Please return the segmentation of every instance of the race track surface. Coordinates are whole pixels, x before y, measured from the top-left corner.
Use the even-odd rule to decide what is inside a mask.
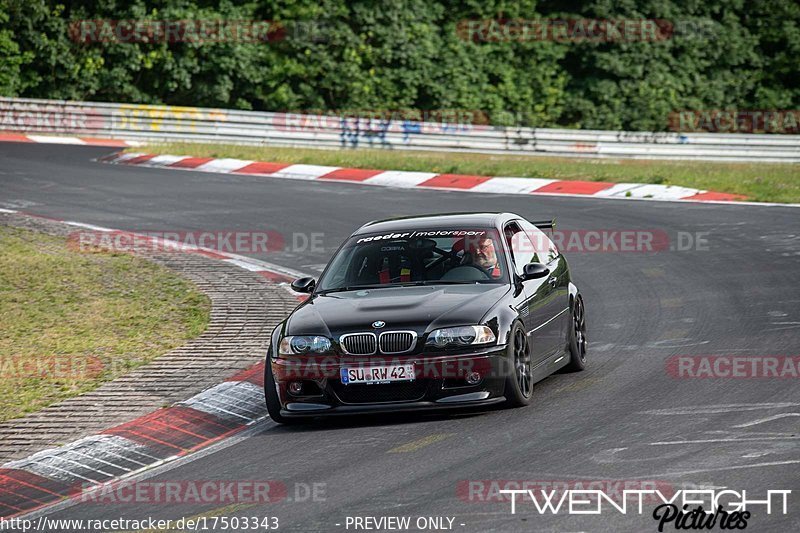
[[[52,217],[134,231],[275,230],[290,244],[295,233],[300,245],[314,233],[321,245],[252,256],[316,275],[342,240],[365,221],[393,216],[452,211],[512,211],[533,220],[556,216],[561,230],[641,230],[667,234],[673,245],[690,235],[706,240],[699,249],[652,252],[566,252],[574,277],[584,296],[588,311],[589,367],[584,373],[554,375],[536,386],[533,405],[525,409],[493,410],[456,416],[391,416],[328,421],[290,429],[265,421],[236,441],[157,473],[151,480],[279,480],[289,488],[289,499],[276,503],[227,507],[225,503],[196,505],[80,503],[50,515],[61,518],[167,518],[220,513],[230,516],[278,516],[282,531],[344,531],[347,516],[448,516],[455,531],[656,531],[650,505],[642,515],[606,510],[599,516],[540,515],[526,499],[512,516],[510,503],[473,501],[481,496],[458,490],[468,480],[590,481],[601,480],[650,481],[675,488],[727,488],[763,497],[767,490],[800,490],[800,383],[797,378],[694,379],[669,375],[665,361],[675,355],[797,356],[800,337],[800,214],[797,208],[737,206],[493,195],[426,190],[405,190],[340,183],[310,182],[117,166],[92,162],[111,149],[48,145],[0,144],[0,206]],[[748,523],[751,531],[800,530],[800,492],[794,493],[787,516],[756,506]],[[313,501],[294,495],[316,482],[324,493]]]

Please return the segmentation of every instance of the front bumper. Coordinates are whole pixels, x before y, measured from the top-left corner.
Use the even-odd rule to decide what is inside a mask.
[[[270,363],[283,416],[292,418],[390,412],[432,411],[493,405],[504,401],[505,376],[508,371],[505,346],[493,346],[479,351],[456,354],[423,354],[400,356],[375,356],[363,358],[348,356],[286,357],[272,359]],[[378,366],[414,363],[416,379],[412,381],[377,384],[342,384],[339,371],[343,368]],[[472,372],[478,372],[482,378],[478,384],[467,384],[465,377]],[[302,391],[298,394],[290,393],[288,387],[291,382],[300,382]]]

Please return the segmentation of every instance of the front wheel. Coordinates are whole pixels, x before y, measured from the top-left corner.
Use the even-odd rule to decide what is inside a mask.
[[[509,337],[508,350],[508,360],[511,365],[511,372],[507,373],[505,385],[506,407],[522,407],[530,404],[533,390],[530,348],[525,331],[519,324],[515,324]]]
[[[580,371],[585,369],[586,365],[586,356],[588,344],[586,337],[586,328],[585,307],[581,296],[577,296],[574,303],[573,308],[570,330],[569,342],[570,362],[564,369],[568,371]]]

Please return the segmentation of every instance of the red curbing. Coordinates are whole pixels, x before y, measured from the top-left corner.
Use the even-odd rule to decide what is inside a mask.
[[[213,158],[188,157],[181,160],[166,166],[170,167],[190,169],[196,168],[200,166],[213,160]]]
[[[157,156],[154,154],[144,154],[128,159],[117,162],[120,164],[129,165],[135,165],[140,164],[146,162]]]
[[[261,271],[256,271],[255,273],[271,281],[279,283],[291,283],[295,279],[287,275],[281,273],[270,271],[265,270]]]
[[[615,183],[584,181],[558,181],[544,186],[534,191],[537,193],[557,193],[568,194],[593,195],[601,191],[611,188]]]
[[[467,190],[472,188],[493,178],[490,177],[474,175],[440,174],[420,184],[419,187],[433,187],[442,188],[463,189]]]
[[[747,196],[736,194],[707,191],[685,198],[685,200],[694,201],[733,201],[731,202],[746,200]]]
[[[54,132],[0,132],[0,142],[15,142],[53,144],[67,144],[121,148],[134,146],[138,143],[118,139],[114,139],[90,137],[80,137],[63,133],[59,134],[54,134]]]
[[[42,506],[59,500],[75,491],[70,485],[58,480],[48,478],[23,470],[4,468],[0,468],[0,516],[9,516],[33,510]]]
[[[378,170],[361,169],[347,168],[342,168],[337,170],[336,170],[322,176],[318,179],[337,181],[335,180],[348,181],[361,182],[382,173],[384,171]]]
[[[246,381],[263,388],[264,382],[265,363],[257,363],[251,367],[236,374],[227,380],[230,381]]]
[[[173,406],[106,430],[104,434],[121,436],[146,446],[156,456],[163,458],[178,454],[183,454],[198,448],[242,428],[245,424],[234,424],[208,413],[204,413],[185,406]]]
[[[289,166],[290,164],[262,162],[254,162],[244,167],[234,171],[234,173],[241,174],[269,174],[277,172]]]
[[[31,143],[35,142],[35,141],[22,134],[8,133],[0,133],[0,141],[5,142],[20,142]]]
[[[597,182],[584,180],[557,180],[534,178],[449,174],[332,167],[306,164],[293,164],[240,160],[228,158],[221,159],[166,155],[162,156],[176,161],[159,168],[194,169],[217,173],[238,174],[293,179],[362,183],[381,186],[409,188],[426,188],[490,194],[537,194],[555,196],[582,196],[609,199],[629,199],[654,201],[733,202],[747,199],[741,195],[708,191],[687,187],[669,185]],[[132,157],[112,159],[100,158],[105,162],[133,165],[145,163],[155,156],[148,154],[136,154]],[[645,191],[640,194],[631,194],[631,191]]]
[[[125,472],[133,474],[204,448],[243,430],[266,416],[262,387],[264,367],[262,362],[240,372],[225,381],[182,402],[108,429],[97,435],[35,454],[25,459],[11,462],[0,468],[0,518],[19,517],[81,493],[87,481],[108,482]],[[237,257],[201,248],[184,248],[185,253],[198,253],[236,265]],[[267,270],[268,265],[264,264],[258,274],[274,282],[283,282],[293,279],[286,274]],[[102,231],[145,239],[149,236],[101,227]],[[80,224],[14,210],[5,211],[80,226]],[[51,460],[63,466],[59,468],[48,466]],[[140,163],[155,156],[139,156]],[[137,465],[131,472],[129,465]],[[79,457],[77,462],[69,457]]]

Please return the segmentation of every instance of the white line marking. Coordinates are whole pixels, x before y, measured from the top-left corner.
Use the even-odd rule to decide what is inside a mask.
[[[249,261],[245,261],[237,259],[224,259],[223,262],[229,263],[237,266],[246,270],[252,271],[254,272],[264,270],[264,267]]]
[[[76,222],[69,221],[65,221],[64,223],[75,227],[79,227],[96,231],[107,232],[115,231],[112,229],[94,225]]]
[[[222,383],[204,391],[180,403],[181,404],[206,413],[228,418],[240,419],[249,422],[263,415],[263,411],[258,409],[263,403],[263,392],[261,388],[247,381],[231,382]],[[246,413],[252,413],[252,416],[247,416]],[[235,411],[243,411],[244,413]]]
[[[71,453],[73,453],[89,459],[94,461],[98,461],[116,469],[122,470],[126,472],[130,472],[134,469],[129,468],[113,463],[102,458],[91,455],[75,450]],[[96,469],[83,465],[88,469],[92,470],[96,470]],[[116,453],[112,455],[117,455]],[[133,460],[129,462],[134,462]]]
[[[61,137],[50,136],[32,135],[28,134],[27,137],[32,140],[39,143],[64,144],[85,145],[86,143],[82,140],[77,137],[71,137],[67,136]]]
[[[110,450],[121,449],[129,453],[134,453],[152,459],[157,459],[142,452],[143,446],[129,439],[113,435],[92,435],[56,448],[47,449],[37,452],[26,458],[9,462],[1,466],[5,468],[11,468],[35,471],[39,466],[69,473],[74,474],[69,468],[62,469],[53,464],[52,461],[61,462],[66,461],[78,464],[90,470],[94,469],[70,459],[69,455],[75,453],[85,456],[94,457],[90,454],[105,455]],[[123,454],[121,458],[137,464],[137,460],[127,459]],[[113,455],[120,455],[112,451]]]
[[[293,278],[308,277],[310,274],[272,263],[232,253],[226,253],[225,255],[230,258],[261,267],[255,271],[265,270],[283,274]]]
[[[98,483],[100,482],[80,475],[68,469],[61,468],[50,464],[32,461],[22,466],[13,466],[8,468],[13,468],[28,471],[45,477],[52,478],[70,483],[74,482],[76,477],[85,481],[92,483]],[[57,473],[55,475],[47,474],[47,470],[53,470]]]
[[[783,461],[740,465],[715,468],[702,469],[681,471],[669,472],[658,474],[658,476],[666,478],[673,476],[678,476],[720,471],[731,470],[737,470],[747,468],[755,468],[775,466],[781,466],[791,464],[800,464],[800,460],[789,460]],[[652,479],[656,476],[651,474],[651,475],[631,477],[628,479]]]
[[[675,441],[653,442],[648,444],[652,446],[665,445],[703,444],[710,443],[735,442],[747,442],[758,441],[781,440],[800,440],[800,437],[786,436],[788,437],[757,437],[729,438],[713,439],[693,440]]]
[[[106,450],[106,454],[112,455],[124,461],[136,464],[140,466],[145,466],[149,463],[144,463],[138,460],[120,454],[112,450]],[[150,456],[145,456],[153,460],[157,460],[157,458]],[[138,455],[145,455],[138,452],[137,452]],[[134,451],[132,450],[126,450],[129,451]]]
[[[213,404],[211,399],[204,398],[195,400],[189,405],[194,409],[204,412],[219,415],[221,413],[249,422],[253,420],[253,417],[250,417],[233,412]]]
[[[262,403],[263,405],[263,398],[261,398],[261,391],[259,390],[257,398],[241,398],[232,394],[222,393],[216,396],[203,398],[203,401],[218,403],[222,405],[226,405],[232,409],[238,409],[242,411],[252,413],[256,417],[261,415],[263,410],[258,409]],[[238,383],[247,383],[245,382],[235,382]]]
[[[703,192],[695,188],[676,186],[670,186],[646,184],[632,191],[632,196],[637,196],[645,198],[650,197],[660,199],[666,198],[675,199],[687,198]]]
[[[621,183],[597,192],[592,196],[605,197],[648,198],[657,199],[666,199],[677,200],[690,197],[695,195],[701,191],[697,189],[685,187],[648,184],[641,184]]]
[[[494,177],[467,190],[469,191],[491,193],[516,194],[525,194],[530,193],[558,180],[549,179],[533,178],[503,177]]]
[[[711,405],[700,407],[681,407],[665,409],[660,409],[641,412],[641,414],[654,415],[679,415],[702,414],[715,414],[731,412],[760,410],[763,409],[774,409],[794,407],[800,406],[800,403],[780,402],[781,403],[738,404]]]
[[[150,159],[139,164],[143,166],[153,167],[166,166],[170,165],[188,158],[188,156],[162,155],[158,155]]]
[[[373,185],[387,186],[405,188],[412,188],[438,175],[438,173],[402,171],[386,171],[362,181],[362,183]]]
[[[750,427],[764,423],[784,418],[791,417],[800,417],[800,413],[784,413],[760,419],[750,422],[734,426],[734,428],[743,428]]]
[[[224,173],[229,173],[244,167],[254,162],[253,161],[245,160],[223,158],[219,159],[214,159],[195,168],[192,170],[199,171]]]
[[[143,153],[133,152],[121,152],[123,153],[118,153],[116,157],[110,162],[117,163],[121,163],[147,154]]]
[[[273,173],[267,174],[265,176],[281,178],[313,180],[339,169],[341,167],[300,164],[294,164]]]

